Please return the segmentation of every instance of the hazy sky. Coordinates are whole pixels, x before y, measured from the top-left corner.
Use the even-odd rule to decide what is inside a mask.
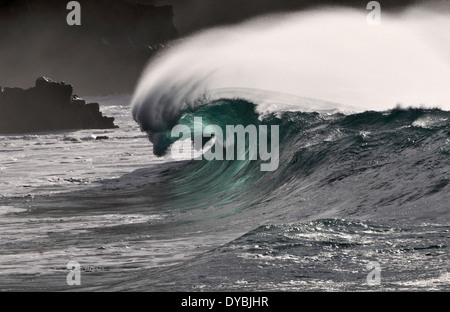
[[[257,15],[266,14],[283,11],[294,11],[308,7],[317,4],[346,4],[355,7],[361,7],[362,11],[370,0],[149,0],[153,3],[157,5],[169,4],[174,6],[174,22],[180,34],[184,35],[199,29],[210,26],[238,22]],[[446,0],[379,0],[383,10],[397,9],[412,4],[420,4],[429,8],[440,11],[450,8],[450,1]]]

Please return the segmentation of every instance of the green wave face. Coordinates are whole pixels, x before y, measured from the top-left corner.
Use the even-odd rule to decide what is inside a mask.
[[[245,160],[226,160],[226,151],[224,146],[222,154],[225,160],[191,160],[179,170],[173,173],[167,181],[170,192],[167,196],[173,200],[177,198],[186,206],[190,208],[204,208],[212,205],[216,206],[233,205],[233,211],[252,205],[256,202],[253,192],[253,185],[265,175],[260,169],[261,160],[250,160],[249,153],[249,137],[246,135],[245,154]],[[194,111],[186,110],[179,119],[178,125],[185,125],[191,129],[192,139],[196,136],[200,136],[203,134],[198,132],[194,124],[195,118],[202,118],[202,133],[208,125],[215,125],[221,128],[226,142],[226,127],[241,125],[245,128],[249,125],[269,125],[263,118],[262,122],[255,110],[256,106],[249,102],[242,100],[218,100],[202,106]],[[178,138],[172,138],[168,130],[159,142],[161,150],[167,153],[169,148]],[[235,152],[235,159],[238,159]],[[236,205],[237,201],[241,204]]]
[[[404,183],[405,179],[413,179],[414,172],[427,172],[428,165],[444,172],[448,165],[450,129],[450,112],[434,109],[396,109],[384,112],[371,111],[350,115],[337,114],[327,115],[317,113],[287,112],[276,114],[258,115],[253,104],[247,101],[223,99],[204,105],[193,111],[186,110],[178,120],[178,124],[188,126],[195,137],[194,117],[202,117],[203,129],[209,125],[218,125],[224,133],[227,125],[279,125],[280,161],[278,169],[272,172],[260,171],[261,160],[201,160],[187,161],[166,174],[159,196],[162,205],[182,207],[186,209],[213,209],[216,215],[229,215],[268,201],[276,208],[297,207],[300,212],[302,206],[317,205],[332,199],[348,207],[359,205],[360,213],[372,213],[368,210],[390,202],[402,194],[418,194],[417,198],[445,191],[449,182],[438,175],[431,177],[429,192],[419,184]],[[167,131],[164,148],[166,152],[175,139]],[[397,205],[398,209],[416,199],[405,196],[404,201]],[[366,196],[379,187],[382,196]],[[400,192],[394,188],[401,184],[405,189]],[[246,156],[249,151],[246,144]],[[318,211],[327,207],[323,205]]]

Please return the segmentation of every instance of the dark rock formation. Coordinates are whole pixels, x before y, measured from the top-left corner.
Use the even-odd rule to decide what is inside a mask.
[[[47,78],[42,77],[37,79],[35,87],[30,88],[26,90],[19,88],[0,88],[0,134],[25,133],[43,131],[47,131],[69,129],[101,129],[114,128],[114,118],[104,117],[100,111],[98,103],[87,104],[83,99],[73,94],[73,89],[72,85],[53,81]]]
[[[74,84],[81,96],[120,93],[132,93],[142,71],[149,59],[170,41],[178,38],[178,33],[173,24],[173,14],[171,5],[158,7],[149,4],[131,2],[126,0],[78,0],[81,6],[81,25],[69,26],[67,22],[67,16],[70,12],[66,7],[70,0],[0,0],[0,84],[25,88],[31,84],[36,77],[43,76],[51,77],[58,81],[69,81]]]

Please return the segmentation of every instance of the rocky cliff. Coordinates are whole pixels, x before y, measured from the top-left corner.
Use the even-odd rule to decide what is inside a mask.
[[[59,81],[71,81],[82,95],[93,95],[132,92],[142,70],[150,58],[169,41],[178,38],[178,33],[173,24],[172,6],[156,6],[122,0],[78,0],[81,6],[81,25],[69,26],[66,19],[71,10],[67,9],[68,0],[0,0],[0,85],[27,87],[39,76],[47,76]]]

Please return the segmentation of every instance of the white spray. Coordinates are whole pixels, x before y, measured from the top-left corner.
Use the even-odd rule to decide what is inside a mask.
[[[178,43],[150,64],[144,72],[137,87],[132,101],[134,117],[145,130],[155,133],[172,127],[182,109],[196,105],[196,100],[216,89],[227,88],[251,88],[275,91],[350,105],[365,110],[382,110],[391,108],[397,105],[435,107],[450,109],[450,40],[446,32],[450,27],[450,20],[448,16],[417,9],[394,15],[383,14],[379,27],[366,24],[368,11],[333,8],[278,15],[252,20],[236,26],[212,29],[195,35]]]

